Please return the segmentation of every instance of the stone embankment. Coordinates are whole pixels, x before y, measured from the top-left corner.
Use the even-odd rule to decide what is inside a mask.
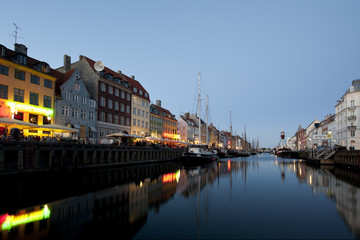
[[[0,173],[8,173],[31,172],[51,170],[79,169],[109,167],[126,166],[172,161],[182,158],[183,148],[160,148],[140,146],[95,145],[91,144],[50,143],[42,142],[0,141]]]

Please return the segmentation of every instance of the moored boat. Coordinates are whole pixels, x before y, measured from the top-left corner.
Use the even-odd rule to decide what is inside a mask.
[[[218,159],[217,151],[209,149],[207,145],[197,144],[199,145],[192,145],[188,147],[186,152],[183,153],[183,156],[187,164],[200,164],[209,163]]]

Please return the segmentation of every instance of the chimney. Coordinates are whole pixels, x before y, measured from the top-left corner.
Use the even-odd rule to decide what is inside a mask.
[[[70,70],[71,68],[71,57],[67,55],[64,55],[64,72],[66,72]]]
[[[160,107],[161,107],[161,100],[156,100],[156,105]]]
[[[117,74],[122,74],[121,70],[116,71],[119,73]]]
[[[133,75],[131,75],[131,77],[134,81],[135,80],[135,76]]]
[[[27,55],[27,47],[25,45],[16,43],[14,44],[15,50],[15,52],[20,53],[26,55]]]

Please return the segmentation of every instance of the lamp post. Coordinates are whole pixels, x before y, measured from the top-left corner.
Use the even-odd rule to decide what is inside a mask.
[[[331,143],[332,139],[331,130],[328,131],[328,136],[330,144],[330,149],[331,147]]]

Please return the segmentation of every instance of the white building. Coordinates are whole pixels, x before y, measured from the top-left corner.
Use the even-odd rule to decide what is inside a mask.
[[[345,93],[337,102],[335,106],[335,126],[336,124],[335,136],[336,144],[344,146],[347,148],[354,147],[354,149],[360,149],[360,133],[357,127],[359,125],[360,111],[359,107],[360,105],[360,80],[352,80],[352,85]]]

